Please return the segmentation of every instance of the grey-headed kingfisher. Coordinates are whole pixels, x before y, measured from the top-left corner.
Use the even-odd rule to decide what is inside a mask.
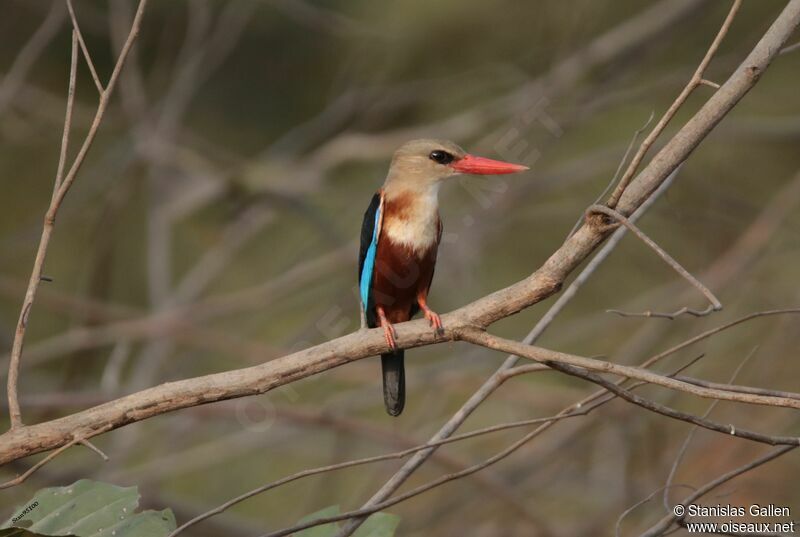
[[[458,174],[490,175],[515,173],[529,169],[524,166],[471,155],[452,142],[440,140],[423,139],[407,142],[394,154],[388,174],[382,188],[374,195],[364,216],[361,233],[359,272],[361,302],[368,328],[382,327],[385,339],[392,352],[381,354],[384,402],[387,412],[394,417],[401,413],[405,403],[404,351],[397,348],[393,324],[409,320],[421,310],[436,332],[442,329],[442,319],[428,306],[427,299],[433,276],[442,229],[438,208],[438,192],[443,180]]]

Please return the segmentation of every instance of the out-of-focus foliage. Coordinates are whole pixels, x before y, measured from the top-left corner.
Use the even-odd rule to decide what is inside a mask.
[[[393,148],[410,136],[449,137],[476,154],[527,162],[532,171],[500,180],[455,179],[440,192],[445,234],[429,303],[443,313],[524,277],[541,265],[612,177],[632,135],[652,114],[662,114],[692,74],[729,8],[729,2],[703,1],[690,15],[628,52],[581,75],[574,84],[549,92],[547,78],[525,95],[520,109],[505,109],[502,98],[548,73],[596,38],[656,3],[649,0],[466,0],[383,2],[360,0],[150,1],[139,40],[93,148],[59,216],[45,268],[46,276],[31,315],[19,386],[26,424],[54,418],[154,384],[259,363],[358,328],[355,243],[364,209],[383,179]],[[545,347],[633,364],[690,336],[753,311],[800,305],[800,204],[787,189],[800,169],[800,51],[780,56],[755,88],[689,159],[673,186],[639,224],[721,298],[725,310],[703,319],[618,318],[604,310],[671,310],[705,303],[648,249],[629,236],[538,342]],[[153,507],[171,506],[180,523],[250,489],[306,468],[423,444],[505,358],[458,343],[407,351],[408,403],[401,419],[391,419],[382,411],[378,360],[364,360],[261,396],[185,410],[132,425],[93,439],[112,459],[102,464],[86,448],[73,447],[18,488],[0,491],[2,517],[40,488],[86,477],[139,488]],[[663,485],[688,427],[615,401],[585,418],[563,422],[494,467],[394,506],[402,535],[608,535],[621,512]],[[0,349],[9,349],[57,166],[69,68],[70,34],[66,17],[12,92],[3,83],[53,4],[39,0],[7,0],[0,26]],[[358,508],[400,464],[392,461],[310,477],[251,499],[193,528],[187,536],[249,537],[287,526],[328,504]],[[743,384],[798,391],[798,318],[772,317],[750,322],[677,354],[661,367],[668,372],[705,353],[685,374],[725,382],[744,356],[757,349],[737,380]],[[464,429],[552,414],[595,389],[553,372],[509,380],[470,418]],[[135,5],[131,0],[74,1],[86,42],[105,81]],[[697,486],[761,453],[759,445],[699,431],[676,474],[676,483]],[[723,502],[800,505],[798,457],[793,453],[731,484]],[[745,2],[706,77],[720,83],[737,66],[785,3],[779,0]],[[501,432],[444,447],[409,483],[411,487],[493,456],[528,430]],[[768,433],[793,434],[794,413],[723,403],[711,417]],[[80,66],[70,155],[74,155],[93,115],[98,93],[84,64]],[[552,298],[491,328],[498,334],[521,339],[552,303]],[[640,394],[702,415],[708,402],[647,387]],[[664,134],[669,137],[714,91],[700,87]],[[624,528],[636,528],[664,514],[653,501],[626,518]],[[33,458],[0,469],[4,480],[31,466]],[[747,232],[746,256],[725,257]],[[752,225],[771,214],[778,219],[765,228]],[[470,113],[490,104],[496,113]],[[775,200],[789,204],[779,215]]]
[[[393,537],[397,528],[400,523],[399,517],[386,513],[375,513],[354,533],[354,537]],[[331,523],[306,529],[296,533],[296,537],[333,537],[338,534],[341,528],[340,524],[335,523]],[[308,522],[317,519],[339,515],[341,512],[339,506],[331,506],[309,515],[300,520],[300,522]]]
[[[0,537],[22,535],[22,530],[37,537],[52,536],[81,537],[164,537],[177,527],[171,510],[136,512],[140,497],[136,487],[119,487],[105,483],[82,479],[68,486],[46,488],[39,491],[19,509],[0,529]]]

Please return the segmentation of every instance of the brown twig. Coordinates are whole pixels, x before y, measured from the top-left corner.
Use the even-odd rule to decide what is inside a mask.
[[[136,15],[126,42],[120,54],[109,81],[106,89],[101,93],[95,116],[84,141],[69,170],[55,189],[50,205],[45,215],[42,233],[28,286],[17,324],[9,365],[9,373],[7,383],[11,429],[22,427],[22,421],[17,390],[20,360],[30,314],[41,279],[43,267],[50,239],[53,232],[56,217],[66,195],[72,185],[81,166],[94,140],[106,110],[111,95],[131,47],[138,33],[147,0],[140,0]],[[65,125],[65,131],[68,131],[69,125]],[[70,78],[74,78],[74,70]],[[70,87],[75,83],[71,80]],[[65,133],[65,139],[69,138]]]
[[[593,205],[599,204],[612,188],[619,178],[623,168],[633,148],[642,132],[650,125],[654,117],[654,113],[652,111],[645,124],[635,131],[623,155],[613,176],[606,187],[597,197],[593,203]],[[576,221],[566,238],[574,234],[584,221],[585,215],[581,215]]]
[[[608,309],[605,311],[623,317],[663,318],[673,320],[683,315],[690,315],[697,318],[707,316],[714,312],[720,310],[712,304],[702,310],[693,309],[686,306],[672,312],[661,312],[648,310],[641,312],[630,312],[614,309]]]
[[[718,32],[690,80],[650,133],[645,139],[631,161],[622,178],[607,202],[607,206],[612,209],[616,208],[625,190],[634,176],[645,155],[693,91],[699,86],[705,84],[717,89],[721,88],[718,84],[705,81],[703,77],[707,68],[717,51],[723,39],[727,33],[741,4],[741,0],[734,0],[729,12]]]
[[[494,464],[507,457],[524,445],[537,433],[538,429],[533,431],[483,462],[458,472],[448,474],[392,498],[370,506],[333,516],[319,518],[297,524],[291,527],[265,534],[260,537],[284,537],[308,528],[349,519],[363,517],[385,509],[446,483],[464,477]],[[558,364],[553,367],[574,376],[580,377],[600,385],[617,396],[651,411],[726,434],[732,434],[748,439],[773,445],[785,445],[785,451],[796,448],[800,443],[800,439],[793,437],[782,437],[766,435],[750,431],[736,431],[732,433],[727,426],[684,413],[633,394],[630,390],[623,388],[592,373],[587,373],[569,365]]]
[[[724,474],[706,484],[698,489],[692,494],[683,499],[680,503],[688,506],[712,490],[742,474],[747,472],[777,458],[799,447],[795,445],[786,445],[775,449],[762,456],[757,458],[750,462]],[[648,530],[642,533],[642,537],[655,537],[659,535],[663,535],[678,519],[673,514],[669,514],[662,519]]]
[[[10,488],[21,484],[37,471],[54,459],[59,455],[71,447],[79,444],[84,446],[99,455],[104,461],[108,461],[109,457],[101,450],[91,443],[87,437],[76,437],[69,442],[57,449],[53,451],[26,471],[15,478],[0,484],[0,490]],[[99,430],[94,435],[100,434]]]
[[[79,439],[73,439],[57,449],[51,452],[45,457],[34,465],[29,469],[15,478],[1,484],[0,485],[0,490],[13,487],[18,485],[25,481],[29,477],[38,470],[62,453],[79,442]]]
[[[800,393],[791,398],[757,394],[725,389],[709,388],[685,382],[639,367],[635,367],[543,349],[496,336],[475,328],[465,328],[458,331],[459,339],[490,348],[521,356],[554,367],[562,365],[600,373],[608,373],[622,377],[643,381],[705,398],[731,401],[759,405],[800,409]]]
[[[174,537],[190,527],[222,512],[235,505],[255,496],[283,485],[306,477],[386,460],[400,459],[421,451],[495,432],[512,429],[586,415],[592,411],[596,406],[580,408],[566,414],[562,414],[546,417],[523,420],[495,425],[406,449],[401,451],[334,464],[301,471],[251,490],[216,507],[188,521],[171,533],[168,537]]]
[[[621,397],[640,406],[657,413],[699,425],[719,432],[773,445],[782,443],[797,444],[798,438],[766,435],[751,431],[736,430],[728,426],[693,416],[634,395],[631,391],[647,383],[638,381],[627,388],[622,388],[625,378],[616,384],[571,366],[564,366],[564,372],[592,381],[604,387],[603,389],[562,410],[556,417],[571,414],[581,409],[590,411],[616,398]],[[278,532],[271,533],[263,537],[277,537],[302,529],[326,523],[349,519],[358,519],[396,504],[445,483],[471,474],[495,463],[511,454],[554,424],[555,420],[550,419],[501,452],[484,462],[458,472],[446,475],[395,498],[386,501],[374,502],[358,510],[329,518],[319,519]],[[640,367],[647,367],[692,344],[750,320],[766,315],[774,315],[786,313],[800,314],[800,310],[777,310],[752,314],[704,332],[650,358],[642,363]],[[700,355],[667,376],[672,377],[694,363],[704,355]],[[531,366],[520,366],[510,371],[520,370],[524,372],[527,367],[534,367],[538,371],[538,363]]]
[[[88,67],[99,94],[102,96],[105,90],[96,71],[93,61],[83,38],[72,3],[72,0],[66,0],[67,6],[73,27],[73,31],[77,34],[78,41],[85,61]]]
[[[7,386],[11,429],[22,425],[17,389],[18,381],[19,363],[29,314],[38,286],[42,279],[43,264],[52,228],[45,223],[33,269],[27,288],[22,310],[17,326],[9,363]],[[66,110],[59,158],[51,203],[52,204],[61,186],[66,161],[72,117],[72,109],[74,104],[77,64],[77,34],[73,29],[72,38],[71,59]]]
[[[0,464],[33,453],[61,446],[76,431],[89,431],[109,425],[114,428],[174,410],[225,399],[263,393],[271,389],[346,363],[384,352],[387,348],[379,329],[351,334],[257,366],[174,382],[145,390],[70,416],[10,431],[0,437]],[[626,189],[620,200],[618,211],[624,215],[633,212],[701,142],[716,125],[753,86],[800,22],[800,0],[790,0],[742,64],[700,110],[660,152]],[[443,316],[444,325],[451,327],[444,338],[435,338],[423,320],[404,323],[397,327],[399,347],[405,348],[442,342],[456,337],[453,329],[471,326],[485,327],[544,299],[557,291],[570,273],[607,238],[610,231],[585,224],[552,255],[544,265],[528,278]],[[744,394],[718,392],[739,397]],[[37,440],[34,446],[30,441],[34,434]]]
[[[663,497],[663,503],[666,510],[670,510],[669,501],[669,491],[673,486],[673,482],[680,464],[684,457],[687,450],[697,431],[699,426],[695,425],[688,433],[677,454],[668,474],[666,482],[662,488],[664,492]],[[754,355],[758,348],[756,345],[745,357],[736,368],[729,379],[728,384],[732,384],[736,379],[743,368]],[[708,418],[719,403],[719,400],[715,400],[709,406],[701,418]]]
[[[491,465],[514,452],[561,418],[587,413],[617,397],[621,397],[649,410],[723,433],[773,445],[782,443],[795,444],[800,440],[796,438],[766,435],[748,430],[737,430],[732,427],[687,414],[634,395],[633,390],[648,383],[639,381],[626,389],[621,387],[622,381],[616,384],[570,366],[560,366],[564,372],[600,384],[604,389],[563,410],[552,418],[539,418],[516,423],[525,424],[544,422],[539,427],[495,456],[482,463],[442,477],[395,498],[334,517],[322,518],[269,534],[263,537],[277,537],[311,527],[335,521],[358,518],[379,511],[445,483],[469,475]],[[302,472],[241,495],[213,510],[194,523],[214,515],[231,506],[255,495],[306,475],[314,475]],[[489,432],[497,427],[505,428],[517,424],[503,424],[498,426],[436,441],[407,451],[428,450],[433,446]],[[533,371],[542,371],[539,364],[517,367],[505,373],[504,378]],[[694,342],[736,325],[744,320],[737,320],[697,336],[688,341]],[[644,362],[649,365],[685,347],[685,342]],[[317,473],[361,463],[356,460],[339,465],[306,471]],[[666,377],[671,378],[702,358],[701,354]],[[365,459],[363,463],[373,462],[380,457]],[[748,315],[747,319],[757,318]]]
[[[544,418],[536,418],[500,424],[436,440],[398,452],[310,469],[299,472],[249,491],[218,506],[198,516],[184,524],[168,536],[174,537],[189,527],[218,514],[239,503],[259,494],[304,477],[384,460],[402,458],[410,454],[494,432],[539,424],[549,426],[563,419],[587,415],[597,408],[618,397],[604,390],[595,395],[605,395],[605,398],[597,397],[589,398],[561,410],[558,414]],[[500,372],[496,378],[502,383],[509,379],[520,375],[548,370],[547,366],[540,364],[528,364]],[[673,376],[693,364],[704,355],[700,355],[671,374]],[[540,427],[525,436],[527,443],[544,429]],[[647,383],[639,382],[630,386],[627,390],[633,390]]]
[[[600,205],[592,205],[587,210],[587,216],[596,213],[601,213],[614,219],[625,226],[639,238],[681,276],[704,295],[711,304],[709,312],[722,310],[722,305],[713,293],[704,285],[700,282],[634,224],[627,218],[616,211],[607,207]],[[665,317],[672,319],[680,312],[685,313],[689,313],[696,316],[702,316],[703,314],[687,308],[683,308],[674,314],[658,313],[647,312],[641,315]]]

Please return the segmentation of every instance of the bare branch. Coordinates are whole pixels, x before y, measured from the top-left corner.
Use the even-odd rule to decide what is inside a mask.
[[[72,121],[72,117],[75,98],[75,90],[77,74],[77,34],[73,29],[72,36],[72,48],[70,74],[68,90],[68,94],[60,152],[56,176],[54,183],[53,198],[60,188],[64,173],[66,162]]]
[[[689,505],[697,500],[712,490],[729,481],[747,472],[781,456],[797,448],[797,445],[786,445],[775,449],[762,456],[757,458],[749,463],[741,466],[709,482],[692,494],[688,496],[680,502],[684,505]],[[676,517],[672,514],[666,516],[648,530],[642,534],[642,537],[654,537],[665,534],[676,520]]]
[[[554,367],[563,365],[580,368],[600,373],[609,373],[622,377],[639,380],[705,398],[732,401],[759,405],[800,409],[800,393],[791,398],[704,387],[674,379],[639,367],[635,367],[543,349],[496,336],[475,328],[458,329],[458,338],[479,345],[524,357]]]
[[[607,195],[619,178],[623,168],[633,148],[642,132],[647,128],[654,118],[654,114],[652,111],[645,124],[635,131],[612,178],[604,190],[598,195],[593,204],[596,205],[600,203],[603,197]],[[581,215],[577,220],[567,236],[568,237],[575,233],[584,221],[585,215]]]
[[[647,245],[680,275],[693,286],[699,290],[708,300],[711,304],[713,311],[719,311],[722,307],[721,303],[707,287],[700,282],[685,269],[665,251],[629,220],[614,210],[601,205],[593,205],[587,209],[587,215],[594,213],[601,213],[611,217],[621,223],[631,231]],[[660,314],[647,312],[647,316],[664,316],[669,317],[669,314]],[[683,308],[688,312],[693,312],[687,308]]]
[[[707,316],[714,312],[719,311],[713,304],[702,310],[693,309],[685,306],[673,312],[657,312],[649,310],[642,312],[630,312],[614,309],[609,309],[605,311],[611,313],[624,317],[667,318],[665,319],[673,320],[683,315],[690,315],[697,318]]]
[[[669,473],[664,488],[663,502],[666,510],[670,508],[668,503],[669,497],[668,492],[673,482],[679,466],[699,426],[695,426],[688,433],[676,456]],[[756,346],[745,357],[736,368],[730,378],[728,383],[732,384],[740,373],[742,369],[759,348]],[[711,403],[702,417],[707,419],[719,403],[719,400],[716,400]]]
[[[61,446],[76,434],[88,433],[103,427],[117,428],[129,423],[178,409],[225,399],[256,394],[352,361],[384,352],[387,348],[379,329],[351,334],[257,366],[174,382],[148,389],[66,417],[27,427],[19,427],[2,435],[0,445],[0,464],[33,453]],[[800,0],[790,0],[786,6],[742,64],[700,110],[659,153],[625,190],[618,205],[618,213],[626,215],[635,211],[753,86],[800,22]],[[540,301],[556,292],[569,274],[587,258],[610,234],[610,230],[586,223],[554,253],[541,268],[528,278],[443,316],[447,329],[444,337],[435,339],[424,320],[403,323],[397,327],[399,347],[406,348],[455,339],[458,331],[473,327],[482,328]],[[742,400],[797,405],[797,400],[737,393],[692,386],[696,393],[719,395],[730,400]],[[107,91],[111,90],[121,67],[118,62]],[[691,385],[670,378],[671,386],[684,388]],[[61,188],[60,193],[68,189],[71,170]],[[663,385],[666,381],[662,377],[654,375]]]
[[[80,150],[63,180],[58,181],[49,207],[45,216],[43,228],[36,257],[16,329],[9,365],[9,373],[7,383],[11,429],[22,427],[21,413],[18,400],[17,388],[20,360],[29,317],[40,281],[49,243],[54,227],[56,217],[65,196],[72,184],[93,142],[102,120],[111,94],[129,51],[138,33],[147,0],[141,0],[126,43],[118,59],[107,88],[101,95],[93,122]],[[68,126],[65,122],[65,144],[68,139]],[[73,76],[71,72],[70,88],[74,86]],[[59,164],[59,169],[63,172],[63,165]],[[72,116],[68,111],[67,120]],[[66,150],[62,146],[62,155]]]
[[[443,476],[390,499],[370,506],[333,516],[323,517],[297,524],[291,527],[265,534],[260,537],[284,537],[301,530],[333,522],[369,515],[397,504],[446,483],[472,474],[496,463],[512,454],[537,434],[538,429],[529,433],[506,448],[483,462],[460,471]],[[553,367],[568,374],[582,378],[603,386],[607,390],[628,401],[651,411],[726,434],[733,434],[726,426],[679,411],[641,397],[597,375],[584,372],[572,366],[556,363]],[[797,447],[800,439],[793,437],[781,437],[765,435],[749,431],[735,431],[736,435],[752,440],[774,445],[786,444],[783,450],[788,451]]]
[[[105,461],[109,460],[108,456],[88,440],[88,438],[76,436],[59,448],[53,451],[26,471],[15,478],[0,484],[0,490],[13,487],[22,483],[37,471],[74,445],[80,444],[95,452]],[[100,434],[101,430],[94,434]]]
[[[99,78],[92,59],[84,40],[76,17],[72,3],[72,0],[66,0],[66,2],[74,31],[77,36],[83,56],[89,69],[97,89],[100,96],[102,96],[105,90]]]
[[[728,31],[741,4],[741,0],[735,0],[727,16],[705,55],[688,83],[676,99],[661,118],[652,131],[645,139],[626,170],[622,178],[607,203],[608,207],[615,209],[623,193],[632,179],[647,152],[657,139],[677,112],[696,88],[705,82],[703,77],[707,68],[717,51],[721,43]],[[718,84],[713,84],[714,88],[720,88]]]

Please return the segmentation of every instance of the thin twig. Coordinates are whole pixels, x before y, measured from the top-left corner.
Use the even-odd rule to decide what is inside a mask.
[[[18,385],[19,363],[29,314],[38,286],[42,279],[43,264],[52,228],[45,223],[33,270],[30,277],[22,309],[16,329],[9,365],[7,384],[10,420],[11,429],[22,425],[18,394]],[[51,207],[61,186],[68,148],[74,102],[77,67],[77,34],[73,29],[72,36],[71,61],[68,88],[68,94],[60,153],[51,201]]]
[[[669,489],[668,485],[657,489],[641,500],[638,501],[621,513],[616,522],[615,527],[615,537],[621,537],[621,527],[624,520],[633,512],[638,508],[652,500],[657,494],[663,490],[665,495]],[[675,487],[693,488],[686,485],[676,485]]]
[[[39,469],[65,451],[79,442],[79,439],[74,439],[50,453],[45,457],[22,474],[11,480],[0,484],[0,490],[19,485]]]
[[[798,42],[793,44],[782,49],[779,54],[782,55],[790,53],[800,49],[800,42]]]
[[[87,439],[81,439],[77,441],[80,444],[94,452],[102,458],[106,462],[110,460],[109,456],[99,448]]]
[[[780,397],[797,398],[798,394],[784,391],[762,388],[742,386],[732,385],[726,385],[705,380],[681,376],[677,376],[676,379],[689,383],[710,388],[722,388],[723,386],[730,391],[738,391],[742,393],[748,393]]]
[[[701,426],[718,432],[772,445],[785,444],[792,448],[799,443],[800,439],[794,437],[767,435],[752,431],[739,429],[685,413],[635,395],[631,391],[647,383],[643,382],[635,383],[626,389],[621,387],[624,380],[614,383],[579,368],[564,364],[556,364],[554,368],[600,385],[605,388],[562,410],[556,417],[582,409],[592,410],[618,397],[651,411],[676,419]],[[336,521],[359,518],[374,513],[450,481],[470,475],[503,459],[524,445],[552,425],[554,421],[544,423],[507,448],[486,461],[455,473],[449,474],[389,500],[374,503],[361,509],[333,517],[321,518],[283,530],[268,534],[261,537],[279,537],[307,528]],[[669,349],[645,361],[642,366],[648,366],[665,357],[691,344],[744,322],[765,315],[785,313],[800,313],[800,310],[778,310],[752,314],[703,333]],[[703,356],[700,355],[668,376],[670,378],[694,363]],[[529,366],[521,366],[517,369],[522,370]]]
[[[99,78],[92,59],[84,40],[76,17],[72,3],[72,0],[66,0],[66,2],[70,17],[72,22],[73,30],[77,35],[82,53],[93,79],[99,94],[102,96],[105,90]]]
[[[77,55],[78,57],[77,43],[78,33],[73,29],[72,34],[71,63],[68,90],[67,104],[66,109],[58,164],[56,176],[54,183],[53,198],[60,188],[63,179],[67,156],[74,104],[77,74]],[[40,276],[40,279],[45,280],[45,276]]]
[[[460,471],[445,475],[390,499],[359,509],[332,516],[319,518],[297,524],[291,527],[265,534],[260,537],[283,537],[308,528],[353,518],[363,517],[385,509],[446,483],[472,474],[496,463],[512,454],[537,434],[538,429],[529,433],[500,452],[480,463]],[[602,386],[616,395],[645,409],[683,421],[698,424],[706,428],[727,434],[732,434],[727,426],[679,411],[639,396],[597,375],[583,371],[578,368],[563,364],[555,364],[554,367],[568,374],[582,378]],[[783,437],[766,435],[750,431],[736,431],[734,435],[772,445],[786,445],[786,451],[796,448],[800,439],[793,437]]]
[[[90,431],[106,426],[117,428],[167,412],[217,401],[262,393],[347,363],[385,352],[387,348],[379,329],[352,333],[315,346],[256,366],[207,375],[198,378],[179,380],[127,395],[94,408],[3,434],[0,444],[0,463],[61,446],[69,439],[69,431],[81,430]],[[758,82],[780,49],[800,23],[800,0],[790,0],[746,57],[743,63],[724,84],[661,150],[659,158],[652,161],[627,188],[619,204],[619,212],[629,214],[636,210],[682,161],[686,159],[714,128]],[[487,327],[555,294],[569,275],[608,238],[610,231],[585,225],[551,255],[545,264],[529,277],[444,315],[445,337],[435,338],[423,320],[402,323],[397,327],[399,347],[406,348],[434,344],[454,339],[454,328],[472,326]],[[27,440],[37,434],[37,441],[34,445]]]
[[[711,304],[713,311],[718,311],[722,309],[722,305],[710,290],[693,276],[666,252],[628,219],[616,211],[607,207],[600,205],[593,205],[587,209],[587,214],[597,213],[601,213],[613,218],[621,223],[637,236],[680,275],[703,294]],[[668,316],[668,314],[653,314],[649,312],[651,316]],[[688,312],[693,311],[683,308]]]
[[[641,312],[630,312],[614,309],[607,309],[606,312],[614,314],[623,317],[663,318],[673,320],[683,315],[689,315],[698,318],[707,316],[714,312],[719,311],[714,305],[710,305],[702,310],[693,309],[685,306],[673,312],[661,312],[649,310]]]
[[[699,426],[694,426],[688,433],[673,462],[664,487],[663,503],[666,510],[670,509],[668,492],[673,482],[679,466],[684,457],[687,450]],[[756,352],[758,348],[756,345],[740,363],[736,368],[730,378],[727,384],[733,384],[743,368]],[[719,403],[719,399],[711,403],[702,417],[707,419]]]
[[[253,489],[191,519],[172,532],[168,537],[174,537],[190,527],[211,517],[223,512],[233,506],[255,496],[283,485],[306,477],[386,460],[399,459],[420,451],[460,441],[495,432],[512,429],[586,415],[599,405],[577,409],[569,413],[500,424],[416,446],[405,450],[304,470]]]
[[[799,394],[795,394],[795,398],[789,398],[747,393],[725,389],[708,388],[680,381],[641,367],[636,367],[559,352],[532,346],[491,334],[479,329],[467,327],[459,330],[459,339],[489,348],[515,354],[554,367],[561,365],[588,370],[592,372],[612,374],[621,377],[643,381],[678,391],[709,399],[718,399],[757,405],[800,409],[800,400],[795,399]]]
[[[741,0],[735,0],[728,14],[706,53],[690,80],[650,133],[642,143],[612,195],[607,202],[607,207],[615,209],[623,193],[634,176],[645,155],[690,95],[699,85],[703,84],[703,77],[708,66],[718,49],[721,42],[727,33],[741,4]],[[718,88],[720,85],[712,84]]]
[[[136,15],[126,42],[120,54],[107,87],[101,94],[93,122],[79,151],[66,175],[54,190],[50,205],[45,216],[42,233],[28,286],[16,328],[9,365],[7,384],[11,430],[23,425],[17,390],[20,360],[29,317],[40,281],[49,243],[54,227],[56,216],[94,140],[105,113],[109,99],[115,86],[117,79],[135,39],[138,34],[147,0],[140,0]],[[70,86],[75,83],[71,79]],[[64,139],[69,139],[65,133]],[[64,131],[68,130],[67,124]]]
[[[732,479],[779,457],[799,447],[795,445],[786,445],[773,450],[762,456],[750,462],[724,474],[701,487],[695,492],[681,501],[681,505],[690,505],[709,492]],[[659,535],[663,535],[678,518],[673,514],[669,514],[662,519],[648,530],[642,534],[642,537],[655,537]]]
[[[594,397],[562,409],[559,413],[548,418],[536,418],[500,424],[437,440],[401,451],[302,471],[254,489],[228,501],[221,505],[198,516],[184,524],[167,537],[174,537],[187,528],[218,514],[239,503],[259,494],[304,477],[384,460],[402,458],[410,454],[424,450],[494,432],[537,424],[551,425],[563,419],[587,415],[595,409],[618,397],[603,390],[596,395],[606,395],[606,398]],[[527,364],[502,372],[498,377],[500,384],[513,377],[534,372],[540,372],[550,368],[541,364]],[[676,370],[669,376],[674,376],[704,356],[701,355]],[[526,435],[526,442],[538,435],[544,429],[540,427]],[[631,385],[628,389],[633,390],[647,384],[643,381]]]
[[[624,166],[638,139],[641,134],[650,124],[655,116],[652,110],[650,115],[644,125],[635,131],[624,153],[612,178],[604,189],[597,197],[594,201],[593,205],[599,204],[617,182]],[[566,238],[568,238],[574,234],[584,221],[586,215],[581,215],[576,221]]]
[[[15,478],[0,484],[0,490],[10,488],[21,484],[37,471],[72,446],[79,444],[84,446],[98,454],[104,461],[108,461],[109,457],[101,450],[88,440],[89,437],[75,436],[72,440],[59,448],[53,451],[26,471]],[[91,436],[95,436],[101,433],[102,431],[93,432]]]

